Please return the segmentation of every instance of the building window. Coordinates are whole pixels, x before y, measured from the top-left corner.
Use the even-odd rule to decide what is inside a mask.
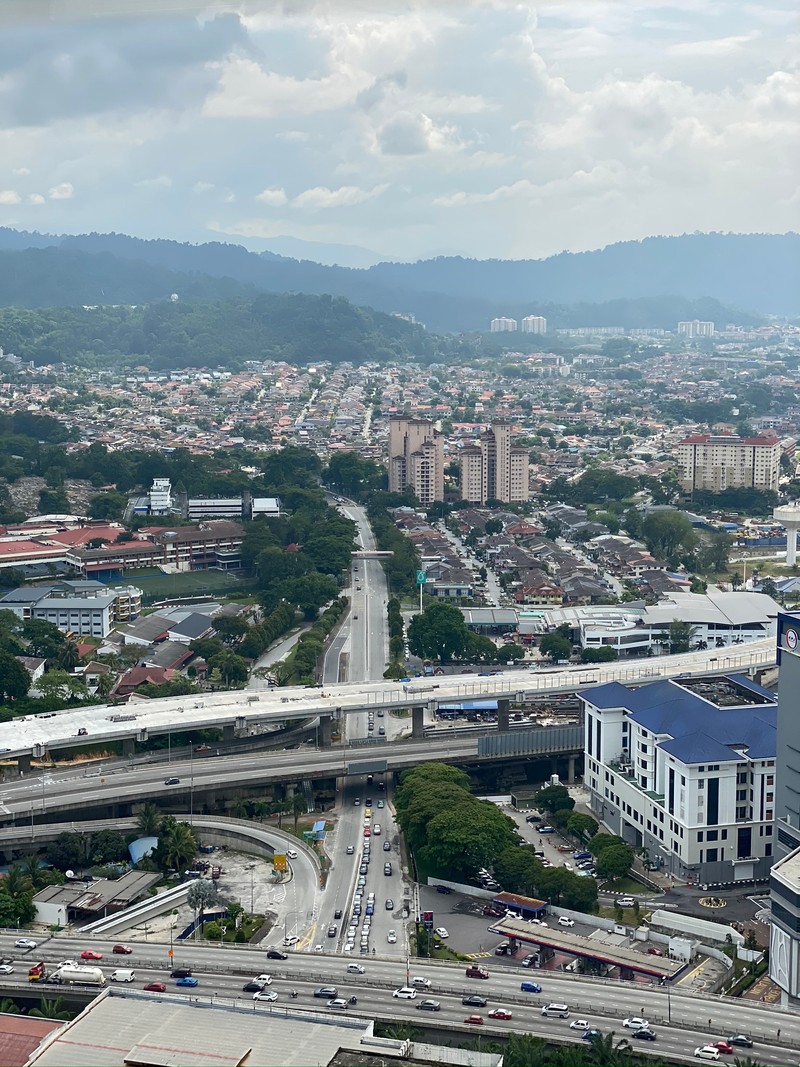
[[[702,843],[704,839],[704,832],[701,831],[697,833],[697,841],[698,843]]]
[[[706,862],[710,863],[713,862],[717,862],[718,851],[717,847],[712,849],[708,849],[706,853]]]
[[[707,834],[707,842],[718,841],[718,830],[709,830]]]
[[[704,789],[705,787],[705,780],[700,779],[699,781],[698,779],[697,786],[698,790]]]

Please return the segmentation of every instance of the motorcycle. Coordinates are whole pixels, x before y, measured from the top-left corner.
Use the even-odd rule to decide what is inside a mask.
[[[354,995],[350,998],[349,1002],[352,1006],[357,1004],[357,997]]]
[[[295,999],[298,997],[298,993],[295,989],[290,992],[290,997],[291,999]]]

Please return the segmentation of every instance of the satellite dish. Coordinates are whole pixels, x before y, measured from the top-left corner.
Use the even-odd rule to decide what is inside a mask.
[[[66,878],[71,879],[75,877],[74,871],[68,869],[65,873]]]

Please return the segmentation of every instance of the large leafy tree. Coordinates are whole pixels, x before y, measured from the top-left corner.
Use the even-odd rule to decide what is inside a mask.
[[[186,867],[194,857],[197,849],[197,844],[192,830],[188,823],[182,822],[169,818],[165,820],[160,834],[157,855],[160,862],[164,867],[180,870]]]
[[[448,662],[462,654],[469,645],[469,633],[462,612],[451,605],[436,603],[426,608],[422,614],[418,614],[413,617],[408,628],[408,639],[411,652],[417,656]]]
[[[597,858],[596,863],[597,872],[600,877],[612,879],[625,877],[629,872],[633,863],[634,855],[632,849],[624,841],[604,848]]]
[[[19,700],[26,698],[31,684],[31,677],[24,665],[8,652],[0,650],[0,702]]]
[[[648,548],[657,559],[672,559],[680,550],[689,551],[697,544],[697,537],[687,516],[677,511],[656,511],[648,515],[644,520],[642,526],[643,535]]]

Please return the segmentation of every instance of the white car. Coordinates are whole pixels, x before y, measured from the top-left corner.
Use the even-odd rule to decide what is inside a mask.
[[[292,859],[296,859],[298,856],[298,852],[292,848],[286,850],[286,854],[288,858]]]
[[[578,1030],[582,1032],[587,1030],[591,1027],[587,1019],[574,1019],[569,1025],[571,1029]]]
[[[354,942],[348,941],[345,945],[343,949],[344,953],[352,953],[354,946]]]
[[[395,944],[397,941],[397,936],[396,931],[392,929],[388,931],[387,938],[387,942],[390,944]]]
[[[573,920],[565,916],[560,916],[558,920],[558,925],[564,927],[573,927],[575,924]]]
[[[15,947],[23,949],[35,949],[37,946],[37,942],[29,938],[20,938],[15,941]]]
[[[393,998],[408,999],[416,999],[417,995],[417,991],[413,988],[406,986],[402,986],[393,992]]]
[[[649,1022],[645,1019],[638,1017],[628,1017],[623,1022],[623,1027],[636,1030],[649,1028]]]
[[[8,964],[0,965],[0,974],[5,975],[12,974],[14,971],[14,967]]]
[[[445,939],[449,937],[449,934],[446,928],[442,927],[437,927],[439,928],[435,928],[434,933],[441,939]]]
[[[544,921],[537,918],[533,918],[529,920],[530,925],[535,925],[547,928],[547,923]]]
[[[260,983],[264,985],[269,985],[272,983],[272,979],[271,975],[267,974],[261,974],[254,977],[252,981]]]
[[[278,1000],[278,995],[276,992],[269,990],[262,990],[253,994],[253,1000],[257,1001],[261,1000],[271,1002]]]
[[[314,953],[321,953],[323,952],[323,948],[322,944],[318,944],[314,946]]]
[[[283,944],[288,947],[296,945],[299,941],[299,937],[293,935],[289,935],[283,938]]]

